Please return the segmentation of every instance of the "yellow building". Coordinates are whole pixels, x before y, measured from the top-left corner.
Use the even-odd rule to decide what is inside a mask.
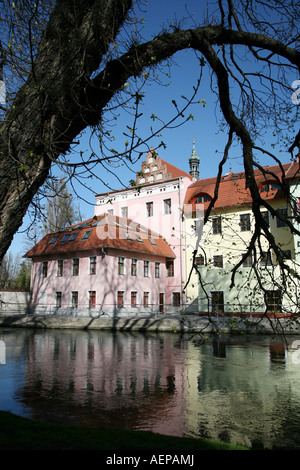
[[[221,177],[217,199],[206,223],[203,228],[203,218],[213,198],[217,179],[213,178],[198,180],[188,187],[185,199],[184,212],[185,261],[187,285],[185,289],[187,301],[190,305],[189,311],[204,313],[224,314],[241,313],[261,314],[266,312],[280,314],[297,312],[298,304],[298,282],[293,273],[300,272],[297,261],[297,250],[298,238],[291,232],[288,222],[293,220],[292,210],[281,185],[283,169],[285,175],[284,181],[293,185],[298,178],[299,162],[283,164],[282,170],[279,166],[265,167],[263,171],[257,170],[255,175],[261,197],[268,207],[261,205],[261,212],[286,264],[293,274],[289,277],[283,280],[276,254],[270,247],[267,238],[262,234],[255,242],[253,250],[245,257],[255,231],[255,220],[252,212],[250,192],[246,188],[245,173],[229,173]],[[232,286],[233,267],[239,265],[235,273],[234,286]]]

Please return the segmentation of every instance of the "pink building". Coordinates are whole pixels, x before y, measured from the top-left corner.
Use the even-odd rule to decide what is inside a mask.
[[[103,214],[67,228],[63,231],[47,235],[30,250],[25,256],[33,260],[31,284],[33,313],[55,313],[65,315],[84,316],[88,315],[98,317],[103,311],[110,315],[147,314],[155,312],[176,311],[180,305],[180,291],[173,290],[172,307],[168,308],[166,301],[167,281],[172,269],[175,258],[174,252],[165,240],[158,234],[129,219],[107,214]]]
[[[135,185],[128,188],[96,195],[95,216],[107,213],[129,218],[139,222],[149,229],[162,234],[175,254],[175,259],[166,261],[169,266],[165,289],[165,305],[171,307],[179,300],[181,307],[186,303],[182,291],[186,280],[184,262],[184,238],[182,214],[184,200],[187,189],[192,183],[193,177],[189,174],[164,161],[151,149],[146,156],[146,161],[143,162],[141,171],[137,173]],[[192,170],[193,157],[199,160],[194,151],[189,162]],[[176,292],[176,300],[173,299]]]

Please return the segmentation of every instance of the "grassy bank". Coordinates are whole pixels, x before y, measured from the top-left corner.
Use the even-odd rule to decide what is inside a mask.
[[[104,450],[125,451],[130,450],[134,451],[145,450],[178,451],[191,450],[195,451],[200,450],[246,450],[246,448],[239,446],[232,446],[226,443],[201,439],[182,438],[158,435],[150,432],[143,432],[114,429],[100,428],[91,428],[43,423],[14,415],[8,412],[0,411],[0,450]]]

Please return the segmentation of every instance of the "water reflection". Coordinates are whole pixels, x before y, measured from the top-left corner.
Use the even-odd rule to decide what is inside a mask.
[[[299,365],[293,363],[291,356],[282,343],[268,338],[253,337],[216,339],[198,347],[187,339],[171,334],[146,334],[116,333],[93,331],[55,331],[2,329],[0,337],[6,344],[6,365],[0,365],[0,408],[10,410],[18,414],[52,422],[70,423],[92,426],[102,425],[132,429],[150,430],[163,434],[200,436],[253,446],[299,448],[300,412],[299,386],[300,382]]]

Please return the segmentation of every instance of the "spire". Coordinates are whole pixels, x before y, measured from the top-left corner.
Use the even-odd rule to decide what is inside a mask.
[[[197,180],[199,177],[199,170],[200,158],[197,156],[195,148],[195,141],[193,138],[193,146],[192,153],[189,160],[190,168],[190,175],[194,178],[192,179]]]

